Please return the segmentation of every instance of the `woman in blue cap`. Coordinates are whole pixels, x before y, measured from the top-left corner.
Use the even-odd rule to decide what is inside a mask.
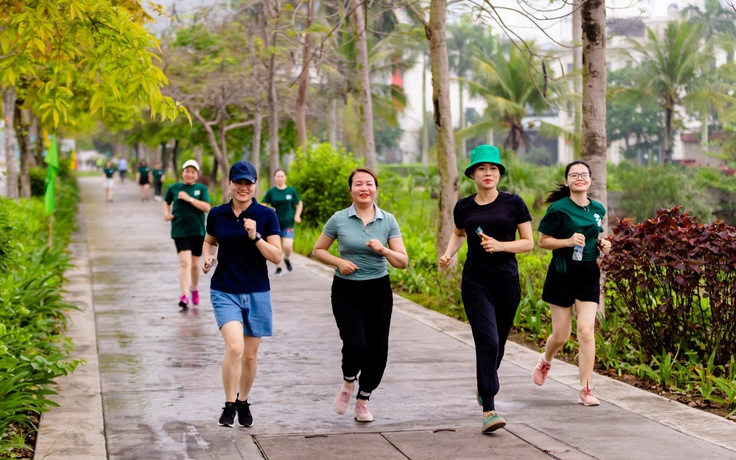
[[[490,145],[480,145],[471,152],[470,164],[465,171],[465,175],[476,182],[477,193],[459,200],[453,211],[455,226],[446,250],[439,260],[439,269],[448,269],[452,260],[467,238],[468,244],[467,259],[463,269],[461,292],[465,310],[474,337],[476,357],[478,403],[483,406],[482,433],[490,433],[505,426],[506,422],[495,410],[494,399],[500,388],[497,370],[504,354],[504,348],[521,296],[517,262],[514,254],[531,251],[534,244],[529,210],[520,196],[497,190],[498,182],[506,170],[500,159],[499,149]]]
[[[227,203],[213,208],[207,218],[206,233],[203,248],[205,261],[202,267],[205,274],[217,263],[217,268],[211,279],[210,296],[216,321],[224,340],[226,348],[222,366],[222,377],[226,401],[218,425],[232,427],[237,413],[238,424],[243,427],[252,427],[253,418],[249,408],[248,398],[256,376],[258,350],[261,339],[272,335],[272,313],[269,281],[266,260],[278,265],[281,261],[282,253],[278,220],[274,210],[258,203],[254,196],[257,173],[255,167],[247,161],[240,161],[233,164],[230,170],[228,184],[232,199]]]

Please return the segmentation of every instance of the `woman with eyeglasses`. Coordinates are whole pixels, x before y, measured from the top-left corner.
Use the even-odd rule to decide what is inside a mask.
[[[602,204],[589,198],[587,193],[593,181],[589,165],[582,161],[573,161],[565,168],[565,182],[551,192],[546,201],[550,205],[539,225],[539,247],[553,251],[543,290],[542,300],[550,304],[553,332],[548,338],[545,349],[533,371],[533,382],[540,387],[545,381],[555,355],[570,338],[572,322],[572,307],[574,306],[577,319],[577,338],[579,342],[578,360],[580,389],[578,402],[588,406],[598,406],[600,401],[592,394],[590,385],[595,359],[595,343],[594,326],[600,295],[600,272],[597,262],[600,251],[610,252],[611,242],[602,238],[603,222],[606,210]]]

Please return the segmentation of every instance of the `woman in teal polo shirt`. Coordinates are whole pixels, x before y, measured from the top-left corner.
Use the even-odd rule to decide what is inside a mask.
[[[592,183],[590,167],[584,161],[574,161],[567,165],[563,184],[550,194],[547,200],[550,205],[539,226],[539,247],[553,251],[553,256],[549,266],[541,298],[550,305],[553,330],[546,343],[545,352],[541,355],[533,373],[533,380],[536,385],[543,385],[550,369],[553,358],[569,339],[571,333],[572,309],[574,304],[577,317],[577,336],[579,343],[579,402],[586,406],[598,406],[600,401],[592,394],[589,384],[595,361],[595,339],[594,328],[597,309],[600,297],[600,272],[597,263],[599,248],[606,252],[610,251],[611,242],[602,238],[603,228],[602,224],[606,211],[602,204],[587,197],[587,193]]]
[[[481,145],[471,151],[470,163],[464,174],[475,181],[477,193],[458,201],[453,212],[455,227],[445,252],[439,259],[439,269],[448,269],[452,259],[467,238],[468,248],[467,259],[463,268],[461,290],[464,307],[473,334],[476,356],[478,402],[483,406],[482,433],[490,433],[505,426],[506,422],[495,410],[495,398],[500,388],[498,369],[502,361],[505,346],[521,296],[518,268],[515,254],[533,250],[533,236],[530,213],[524,201],[519,195],[498,190],[498,182],[506,170],[500,159],[500,152],[495,146]]]
[[[397,268],[407,268],[408,258],[397,222],[393,215],[381,209],[375,204],[378,182],[376,174],[368,168],[358,168],[351,172],[348,183],[353,203],[350,207],[337,212],[329,219],[313,250],[313,255],[322,262],[336,267],[331,290],[332,308],[342,341],[342,365],[343,383],[333,403],[334,410],[342,416],[347,410],[358,379],[359,386],[355,406],[355,419],[360,422],[370,422],[374,419],[367,407],[367,401],[382,379],[388,357],[388,342],[393,302],[393,297],[386,262]],[[329,253],[329,248],[336,239],[338,241],[340,257],[336,257]]]

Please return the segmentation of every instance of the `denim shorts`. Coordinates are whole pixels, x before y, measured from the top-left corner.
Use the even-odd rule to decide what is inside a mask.
[[[211,289],[210,296],[218,328],[231,321],[242,322],[244,334],[255,338],[272,336],[272,312],[270,291],[259,292],[247,294],[231,294]]]
[[[294,228],[290,227],[289,228],[285,228],[281,230],[281,232],[280,236],[283,238],[287,238],[294,239]]]

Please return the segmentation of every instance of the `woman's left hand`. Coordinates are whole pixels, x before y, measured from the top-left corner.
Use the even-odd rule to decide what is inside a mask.
[[[301,223],[302,220],[300,216],[295,216],[294,219],[295,223]]]
[[[493,238],[488,236],[481,232],[479,234],[481,237],[481,245],[485,251],[492,254],[494,252],[503,252],[503,243]]]
[[[606,239],[601,239],[599,242],[600,247],[603,252],[607,254],[611,251],[612,244],[610,240]]]
[[[244,228],[248,234],[248,235],[251,239],[255,239],[256,237],[256,221],[251,219],[245,218],[243,222],[244,222]]]
[[[384,255],[385,247],[378,239],[372,239],[367,242],[366,241],[366,246],[370,247],[372,250],[381,255]]]

